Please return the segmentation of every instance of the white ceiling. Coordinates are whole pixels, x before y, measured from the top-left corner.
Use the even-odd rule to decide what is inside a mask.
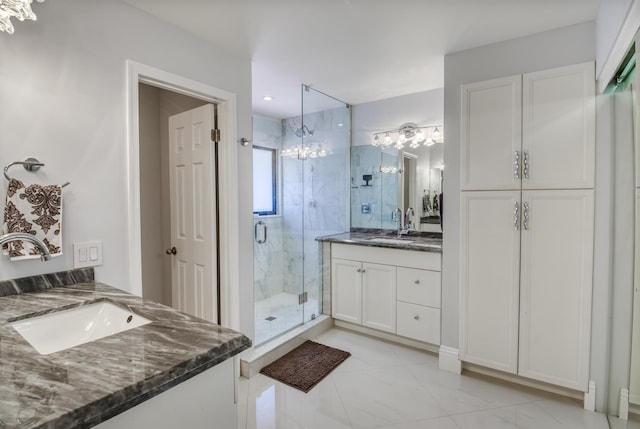
[[[300,84],[304,83],[350,104],[357,104],[442,87],[444,83],[444,54],[450,53],[595,19],[600,0],[178,0],[123,0],[128,3],[190,32],[239,56],[252,59],[253,111],[265,115],[280,118],[300,115]],[[261,98],[266,95],[274,96],[274,101],[266,102]]]

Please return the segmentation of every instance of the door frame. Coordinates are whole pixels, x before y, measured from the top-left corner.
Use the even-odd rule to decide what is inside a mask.
[[[239,330],[239,248],[238,235],[239,231],[238,180],[237,174],[238,156],[238,148],[236,143],[236,95],[226,91],[150,66],[127,59],[126,63],[127,103],[127,136],[128,156],[127,160],[129,261],[129,270],[130,292],[142,296],[142,252],[140,194],[139,141],[139,105],[138,84],[143,83],[173,92],[204,100],[218,105],[218,122],[223,130],[218,148],[218,170],[219,240],[220,318],[222,325]]]

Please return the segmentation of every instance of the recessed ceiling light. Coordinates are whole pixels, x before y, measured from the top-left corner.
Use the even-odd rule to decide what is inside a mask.
[[[345,124],[341,123],[338,123],[337,126],[339,127],[341,127]]]
[[[272,101],[273,99],[273,97],[271,96],[263,96],[263,100],[266,101]]]

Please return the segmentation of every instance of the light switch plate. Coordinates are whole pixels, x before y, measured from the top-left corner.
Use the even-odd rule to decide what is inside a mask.
[[[90,242],[73,243],[74,259],[74,268],[80,268],[94,266],[98,266],[103,264],[103,258],[102,241],[94,241]]]

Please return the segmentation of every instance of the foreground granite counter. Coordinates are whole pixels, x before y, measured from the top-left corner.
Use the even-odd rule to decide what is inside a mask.
[[[251,341],[242,334],[133,295],[93,280],[93,271],[87,269],[0,282],[0,428],[86,428],[91,427],[143,402],[224,361],[250,347]],[[26,315],[44,314],[60,308],[83,305],[98,299],[105,299],[128,306],[132,311],[151,320],[149,324],[49,355],[40,355],[8,322]]]
[[[403,235],[398,239],[396,231],[380,229],[352,228],[350,232],[331,235],[316,238],[317,241],[333,243],[339,243],[352,244],[364,246],[390,248],[431,252],[442,252],[442,233],[425,232],[411,231],[409,234]]]

